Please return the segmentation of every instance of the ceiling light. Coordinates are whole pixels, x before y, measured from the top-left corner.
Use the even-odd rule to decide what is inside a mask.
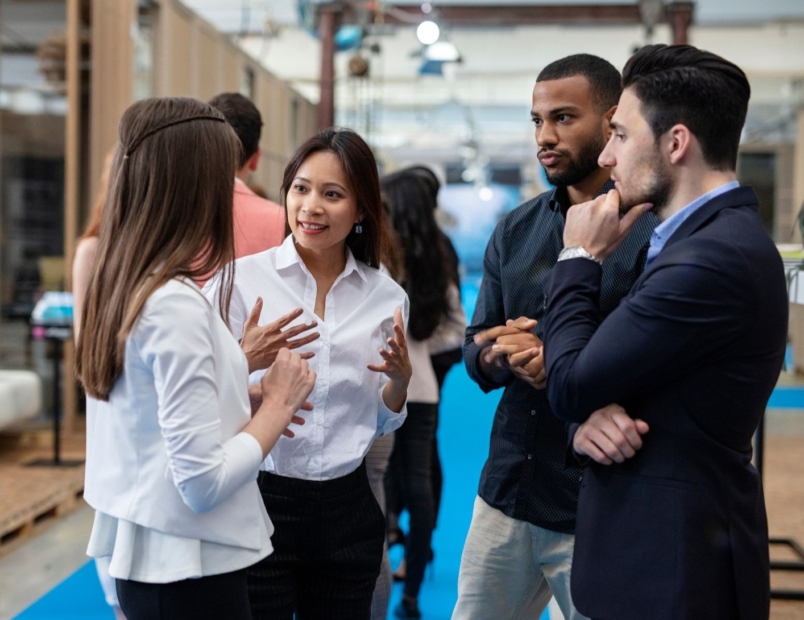
[[[440,35],[440,31],[438,26],[435,22],[427,20],[419,24],[416,32],[418,40],[424,45],[431,45],[437,41]]]
[[[423,53],[424,58],[427,60],[443,62],[461,62],[461,55],[455,45],[447,41],[438,41],[426,47]]]

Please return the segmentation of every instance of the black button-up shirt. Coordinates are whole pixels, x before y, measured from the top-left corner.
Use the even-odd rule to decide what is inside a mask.
[[[541,320],[544,312],[543,280],[555,263],[562,248],[565,217],[569,204],[565,187],[543,193],[503,217],[497,225],[487,247],[484,259],[484,271],[474,316],[466,332],[464,359],[469,374],[486,393],[500,387],[505,389],[495,414],[491,435],[489,455],[481,476],[478,495],[487,503],[510,517],[561,533],[574,533],[581,470],[566,463],[567,433],[564,423],[553,416],[544,390],[536,390],[509,372],[502,384],[492,381],[482,373],[478,360],[479,348],[473,341],[474,334],[521,316]],[[655,216],[649,213],[639,219],[621,247],[604,262],[600,306],[603,317],[613,310],[630,289],[644,267],[650,236],[657,223]],[[609,181],[598,193],[603,194],[615,186]],[[533,332],[541,338],[542,332],[540,323]]]

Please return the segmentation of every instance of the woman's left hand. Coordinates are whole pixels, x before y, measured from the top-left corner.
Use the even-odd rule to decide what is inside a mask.
[[[412,373],[412,367],[409,357],[401,309],[397,308],[394,315],[394,337],[387,340],[388,348],[379,350],[379,354],[384,360],[382,364],[368,364],[367,368],[372,371],[384,373],[390,380],[383,392],[383,399],[388,408],[394,411],[400,411],[407,398],[407,389]]]

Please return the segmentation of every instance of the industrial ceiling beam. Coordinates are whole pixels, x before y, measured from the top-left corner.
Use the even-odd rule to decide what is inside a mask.
[[[438,5],[436,18],[440,25],[471,27],[508,27],[512,26],[561,24],[572,25],[614,25],[643,23],[640,8],[635,2],[631,4],[578,5]],[[673,31],[673,43],[687,42],[687,30],[692,22],[694,2],[671,2],[666,4],[659,22],[669,24]],[[433,19],[433,14],[424,14],[417,5],[396,6],[392,10],[377,16],[375,21],[391,24],[406,25],[427,19]],[[345,21],[352,21],[351,9],[347,7],[344,14]]]
[[[506,27],[526,25],[566,24],[571,25],[601,25],[642,24],[643,20],[638,4],[579,5],[439,5],[435,15],[423,13],[418,5],[393,6],[393,10],[374,14],[373,22],[408,26],[427,19],[436,18],[441,25],[472,27]],[[364,23],[366,6],[364,2],[342,0],[318,6],[318,30],[321,43],[321,98],[318,108],[317,124],[319,131],[334,124],[334,59],[335,49],[334,38],[338,25],[342,23]],[[693,20],[694,1],[674,1],[664,5],[659,22],[671,25],[674,44],[686,44],[688,40],[688,30]]]

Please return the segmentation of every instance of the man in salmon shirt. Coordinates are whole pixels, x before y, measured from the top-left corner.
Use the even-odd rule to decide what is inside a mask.
[[[256,195],[246,184],[249,174],[257,169],[261,154],[259,143],[261,135],[262,123],[260,112],[250,100],[237,93],[222,93],[211,99],[209,104],[221,111],[238,136],[243,147],[235,179],[233,209],[234,215],[235,254],[236,258],[258,253],[281,244],[285,236],[285,210],[280,205]]]

